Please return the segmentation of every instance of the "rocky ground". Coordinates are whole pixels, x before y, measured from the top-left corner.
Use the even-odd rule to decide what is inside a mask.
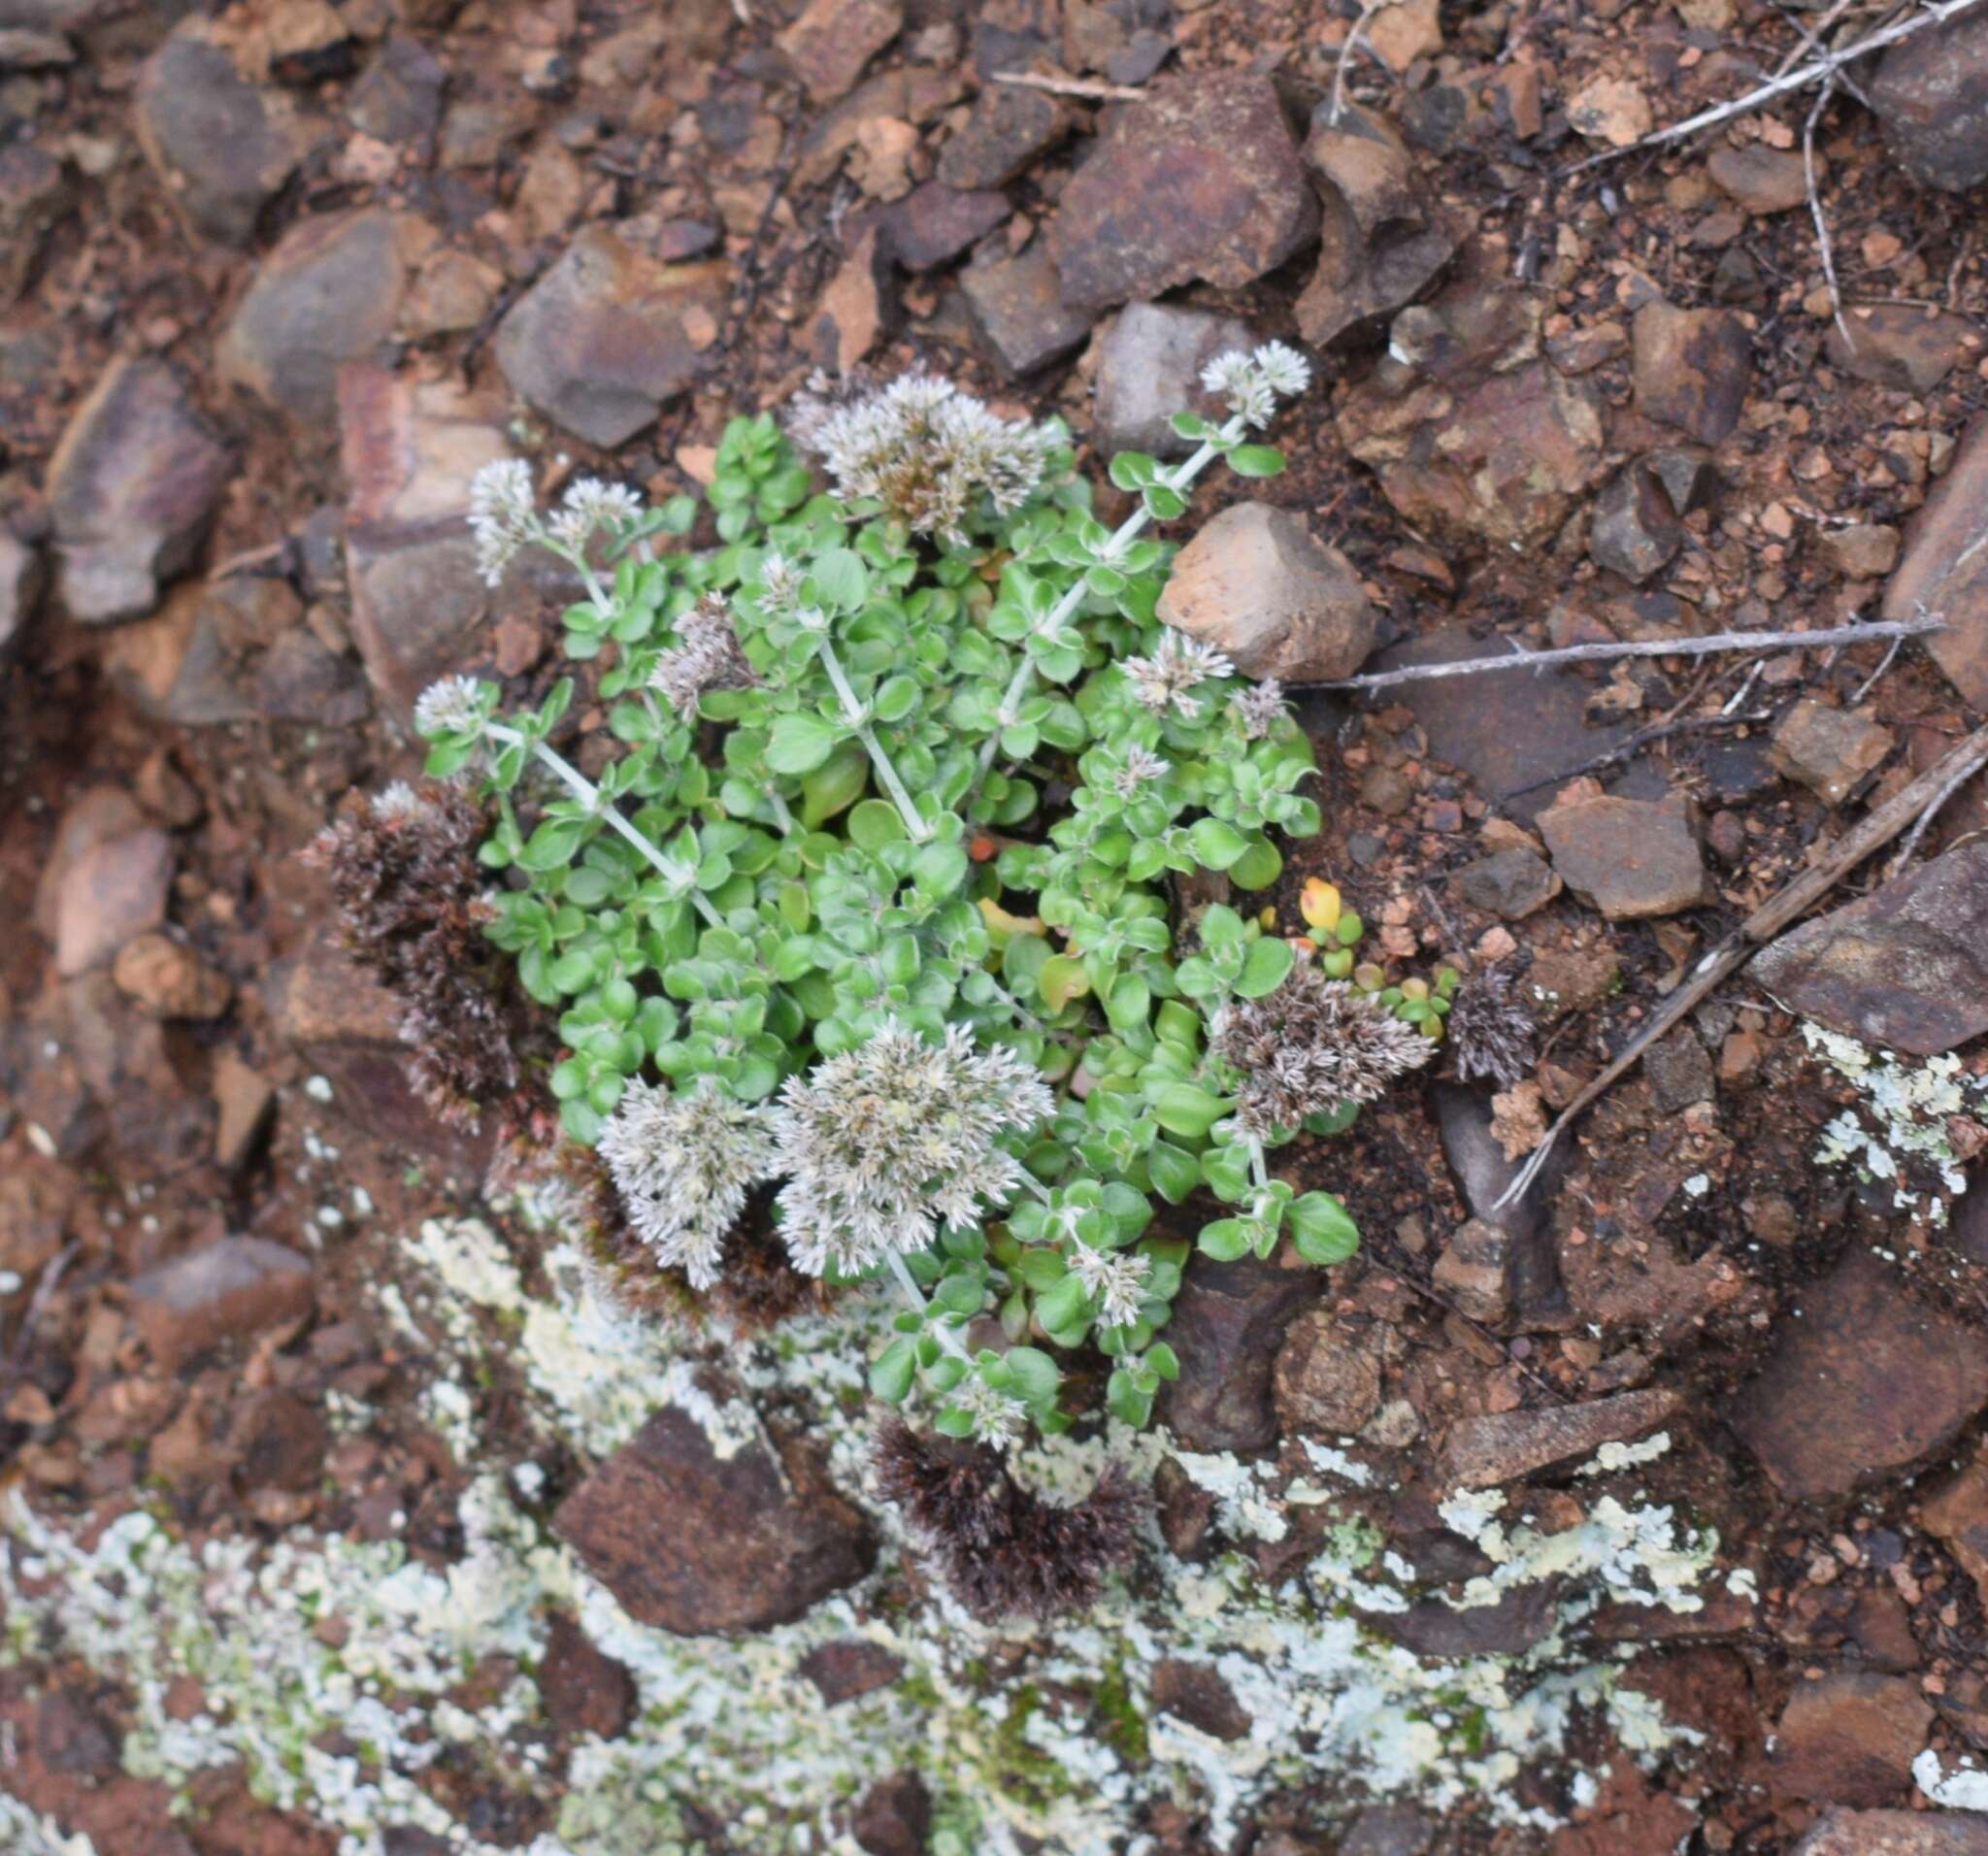
[[[1939,1853],[1988,1851],[1988,1180],[1971,1162],[1988,1140],[1988,782],[1956,792],[1906,861],[1861,866],[1808,925],[1702,1005],[1585,1118],[1529,1199],[1495,1208],[1518,1155],[1743,916],[1966,734],[1988,698],[1988,261],[1971,213],[1988,170],[1988,13],[1845,70],[1812,127],[1815,189],[1843,300],[1834,317],[1802,153],[1813,86],[1654,149],[1628,144],[1893,16],[1715,0],[1386,6],[1342,61],[1356,8],[1248,0],[679,0],[666,6],[271,0],[215,14],[117,0],[0,0],[0,1426],[13,1542],[0,1566],[0,1843],[38,1856],[1000,1850]],[[779,405],[814,370],[938,368],[1011,411],[1062,412],[1092,455],[1138,444],[1238,331],[1302,344],[1323,378],[1278,430],[1293,466],[1206,542],[1198,587],[1293,576],[1345,621],[1276,667],[1326,676],[1353,613],[1386,663],[1938,613],[1930,641],[1410,683],[1368,703],[1311,694],[1328,825],[1286,876],[1329,875],[1395,960],[1508,972],[1545,1032],[1533,1072],[1502,1094],[1440,1077],[1293,1156],[1296,1175],[1345,1195],[1366,1248],[1335,1272],[1196,1261],[1172,1334],[1186,1370],[1145,1439],[1079,1431],[1028,1471],[1054,1496],[1126,1458],[1154,1496],[1137,1568],[1085,1618],[984,1625],[949,1600],[876,1485],[860,1364],[885,1312],[849,1295],[754,1336],[606,1301],[547,1189],[410,1093],[394,1008],[345,958],[307,845],[342,794],[414,770],[409,705],[438,672],[474,668],[524,697],[556,675],[556,583],[482,588],[463,517],[471,474],[509,453],[669,494],[706,480],[727,415]]]

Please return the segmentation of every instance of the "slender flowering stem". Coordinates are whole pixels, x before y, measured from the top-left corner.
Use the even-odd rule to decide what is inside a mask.
[[[929,1317],[929,1305],[911,1274],[901,1252],[894,1249],[887,1252],[887,1260],[904,1298],[922,1319]],[[932,1325],[932,1331],[944,1348],[970,1367],[975,1364],[973,1357],[951,1328],[941,1322]]]
[[[865,709],[856,696],[825,629],[817,633],[820,658],[842,705],[845,721],[853,728],[884,788],[915,842],[924,843],[931,837],[931,828],[915,806],[888,755],[870,725]]]
[[[795,821],[783,797],[776,788],[769,787],[767,793],[775,817],[777,825],[783,837],[792,833]]]
[[[1241,440],[1246,429],[1246,420],[1239,413],[1224,425],[1217,440],[1206,442],[1175,470],[1154,479],[1157,485],[1177,491],[1185,489],[1212,460]],[[996,717],[1002,723],[982,744],[977,776],[968,800],[976,796],[998,751],[1001,729],[1027,694],[1036,673],[1034,662],[1025,646],[1022,659],[1004,694]],[[1108,542],[1100,557],[1107,563],[1117,558],[1152,518],[1143,500]],[[1037,630],[1038,636],[1055,633],[1070,619],[1086,595],[1086,579],[1080,574]]]
[[[710,925],[723,926],[722,919],[705,896],[686,882],[686,873],[603,798],[598,788],[545,742],[530,744],[533,752],[589,811],[600,816],[642,855],[673,887],[687,895]],[[513,745],[526,745],[526,736],[505,725],[492,722],[485,724],[485,732],[494,739]]]

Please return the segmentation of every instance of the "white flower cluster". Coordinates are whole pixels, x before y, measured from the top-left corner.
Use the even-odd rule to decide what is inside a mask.
[[[649,686],[680,715],[693,716],[700,697],[709,689],[748,687],[760,681],[743,651],[728,606],[721,596],[708,595],[676,623],[679,645],[660,653],[649,677]]]
[[[704,1290],[716,1281],[723,1243],[752,1186],[768,1175],[775,1155],[767,1110],[733,1100],[706,1078],[684,1095],[638,1080],[631,1081],[597,1143],[634,1229],[664,1266],[681,1268],[694,1287]]]
[[[1262,681],[1248,685],[1232,697],[1230,705],[1249,741],[1265,739],[1285,712],[1285,698],[1281,683],[1275,678],[1266,678]]]
[[[1171,764],[1165,758],[1139,745],[1134,745],[1125,753],[1122,764],[1113,776],[1113,785],[1120,796],[1127,798],[1135,796],[1139,789],[1151,780],[1164,778],[1171,770]]]
[[[1053,1111],[1053,1097],[1032,1063],[1005,1048],[977,1049],[968,1031],[953,1025],[938,1047],[891,1020],[865,1044],[787,1081],[774,1112],[778,1170],[789,1176],[778,1199],[786,1242],[797,1267],[818,1276],[832,1263],[845,1272],[861,1272],[894,1252],[917,1252],[933,1243],[941,1224],[967,1225],[980,1217],[982,1201],[1004,1206],[1023,1177],[1020,1164],[1001,1143],[1005,1136],[1032,1131]]]
[[[462,733],[477,726],[481,718],[479,683],[467,675],[456,674],[445,677],[430,684],[416,700],[414,715],[416,731],[425,738]]]
[[[1193,721],[1201,714],[1202,701],[1190,693],[1204,680],[1236,675],[1235,667],[1226,655],[1203,642],[1169,627],[1152,656],[1123,658],[1120,666],[1132,683],[1136,699],[1146,708],[1163,714],[1171,705],[1184,720]]]
[[[1143,1284],[1151,1270],[1150,1258],[1139,1253],[1099,1249],[1079,1241],[1073,1244],[1069,1261],[1071,1270],[1088,1293],[1100,1297],[1100,1323],[1105,1327],[1126,1326],[1137,1320],[1143,1296]]]
[[[1232,413],[1258,428],[1266,427],[1274,416],[1278,397],[1294,397],[1304,392],[1310,382],[1310,367],[1304,357],[1284,344],[1274,341],[1259,346],[1252,351],[1231,350],[1210,360],[1203,370],[1202,382],[1209,392],[1224,395]]]
[[[514,557],[527,545],[537,544],[577,561],[596,530],[633,520],[643,514],[643,502],[632,490],[588,477],[577,479],[566,488],[559,508],[547,520],[539,514],[529,465],[522,460],[506,458],[486,464],[477,472],[471,482],[469,519],[477,547],[479,571],[487,585],[497,587]]]
[[[1000,514],[1016,510],[1039,484],[1047,461],[1050,441],[1031,424],[1000,420],[981,402],[942,380],[913,373],[878,392],[828,410],[810,410],[794,422],[796,440],[818,451],[844,498],[875,498],[915,531],[959,542],[978,497],[984,494]]]

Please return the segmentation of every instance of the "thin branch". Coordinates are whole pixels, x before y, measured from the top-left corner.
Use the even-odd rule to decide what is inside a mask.
[[[1289,684],[1298,689],[1379,689],[1410,682],[1487,674],[1536,670],[1563,663],[1640,657],[1698,656],[1721,652],[1823,647],[1917,635],[1946,628],[1944,619],[1923,616],[1803,632],[1729,632],[1676,640],[1616,641],[1442,663],[1414,664],[1336,680]]]
[[[1563,772],[1536,779],[1497,794],[1500,804],[1522,794],[1595,773],[1631,758],[1657,742],[1681,734],[1702,729],[1758,723],[1771,719],[1769,712],[1750,712],[1738,714],[1725,713],[1674,719],[1644,728],[1620,744]]]
[[[1331,101],[1327,120],[1329,126],[1337,126],[1343,113],[1348,73],[1354,50],[1363,33],[1373,18],[1391,0],[1367,0],[1361,13],[1341,48],[1338,56]]]
[[[1888,877],[1896,877],[1910,863],[1919,844],[1938,812],[1962,786],[1979,771],[1979,763],[1963,762],[1934,796],[1919,816],[1900,852],[1887,873]]]
[[[1142,101],[1149,94],[1143,89],[1098,81],[1017,72],[994,73],[991,82],[1028,87],[1053,94],[1091,100]]]
[[[1777,75],[1739,97],[1644,136],[1625,147],[1601,150],[1567,171],[1574,174],[1635,151],[1683,140],[1719,123],[1749,113],[1781,96],[1818,83],[1847,65],[1927,29],[1975,10],[1985,0],[1935,0],[1935,4],[1876,30],[1852,45]]]
[[[1806,119],[1803,136],[1803,158],[1807,201],[1816,235],[1835,325],[1853,353],[1857,347],[1843,312],[1842,298],[1835,265],[1833,244],[1820,197],[1814,155],[1815,131],[1833,97],[1838,83],[1834,74],[1824,83]]]
[[[1640,1060],[1643,1053],[1765,945],[1815,905],[1859,864],[1926,814],[1988,761],[1988,725],[1964,740],[1931,769],[1864,817],[1817,864],[1793,879],[1745,920],[1727,942],[1705,957],[1694,978],[1679,988],[1632,1044],[1570,1103],[1493,1208],[1499,1210],[1521,1199],[1538,1177],[1551,1149],[1568,1127]]]

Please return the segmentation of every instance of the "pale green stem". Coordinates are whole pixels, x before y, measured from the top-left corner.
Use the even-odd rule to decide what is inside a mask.
[[[783,797],[777,789],[769,788],[767,795],[774,812],[777,825],[783,837],[791,833],[796,823]]]
[[[1216,456],[1242,437],[1247,424],[1239,414],[1223,427],[1218,441],[1206,442],[1174,471],[1154,480],[1161,486],[1183,491]],[[1086,580],[1081,572],[1037,630],[1039,636],[1054,632],[1070,619],[1086,595]],[[1116,559],[1151,519],[1143,500],[1106,544],[1101,559],[1107,563]],[[1012,715],[1030,688],[1036,669],[1024,644],[1023,657],[1003,696],[997,718]],[[978,774],[968,801],[977,794],[997,754],[1003,720],[981,746]]]
[[[893,1249],[887,1252],[889,1265],[901,1291],[908,1304],[918,1312],[922,1319],[930,1315],[929,1305],[911,1275],[901,1253]],[[975,1364],[973,1356],[951,1328],[941,1322],[928,1324],[943,1346],[969,1367]]]
[[[605,800],[597,787],[545,742],[531,744],[531,750],[589,811],[602,818],[640,853],[680,894],[686,894],[710,925],[723,926],[722,919],[703,894],[687,883],[687,873]],[[514,745],[525,745],[526,738],[514,729],[493,722],[485,726],[490,737]]]
[[[931,838],[931,827],[916,808],[889,757],[869,723],[864,707],[857,698],[825,629],[818,634],[820,657],[843,707],[845,719],[854,730],[868,755],[878,779],[898,811],[913,841],[923,843]]]
[[[1039,1030],[1044,1028],[1041,1019],[1018,1001],[989,974],[987,978],[995,997],[1010,1010],[1016,1018],[1031,1028]]]
[[[1270,1183],[1265,1150],[1260,1137],[1252,1133],[1247,1136],[1252,1176],[1257,1192],[1251,1210],[1251,1216],[1261,1220],[1265,1216]]]

